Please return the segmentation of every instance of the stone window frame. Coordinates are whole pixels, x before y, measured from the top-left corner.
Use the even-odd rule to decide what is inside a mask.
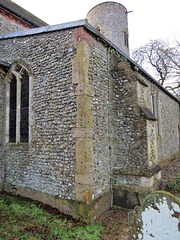
[[[5,114],[5,142],[6,144],[10,143],[9,140],[9,124],[10,104],[10,88],[11,78],[13,74],[16,78],[17,82],[17,97],[16,102],[17,100],[16,113],[16,140],[14,144],[21,144],[20,139],[20,114],[21,108],[20,110],[21,94],[21,75],[24,70],[26,70],[29,76],[29,125],[28,136],[28,140],[27,144],[30,144],[32,140],[32,124],[33,120],[32,101],[33,79],[32,70],[28,67],[28,65],[21,61],[22,62],[15,62],[10,68],[7,74],[6,75],[4,80],[6,87],[5,93],[6,97]],[[17,71],[18,67],[22,67],[20,71]]]
[[[161,128],[160,117],[161,119],[160,114],[160,107],[159,96],[159,92],[155,87],[151,87],[151,105],[152,111],[156,118],[157,118],[156,125],[156,133],[157,137],[160,137],[161,135]]]

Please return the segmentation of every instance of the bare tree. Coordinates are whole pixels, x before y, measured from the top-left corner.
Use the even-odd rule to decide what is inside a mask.
[[[135,61],[145,69],[149,68],[149,65],[153,70],[153,72],[159,83],[175,93],[177,93],[180,88],[180,42],[176,42],[174,46],[170,48],[169,44],[160,40],[151,40],[150,42],[143,46],[133,51],[132,56],[132,57]]]

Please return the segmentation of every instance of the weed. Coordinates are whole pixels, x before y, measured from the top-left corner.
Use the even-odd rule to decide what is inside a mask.
[[[179,195],[180,193],[180,173],[177,178],[172,182],[168,184],[169,191],[174,194],[177,195]]]

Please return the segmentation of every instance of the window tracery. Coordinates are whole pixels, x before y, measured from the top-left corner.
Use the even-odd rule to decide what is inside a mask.
[[[29,91],[30,87],[30,76],[28,70],[23,66],[19,64],[14,64],[16,65],[12,66],[9,72],[7,77],[5,78],[6,88],[6,143],[28,143],[29,141],[29,111],[30,95]]]

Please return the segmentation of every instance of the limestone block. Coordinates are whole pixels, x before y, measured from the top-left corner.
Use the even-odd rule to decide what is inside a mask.
[[[77,163],[82,161],[86,162],[84,161],[93,161],[93,149],[92,140],[90,138],[87,138],[83,139],[78,139],[76,143],[76,159]]]
[[[82,95],[77,97],[77,104],[78,108],[77,115],[77,122],[76,126],[79,127],[93,127],[93,114],[91,108],[91,99],[87,96],[86,95]]]
[[[85,197],[84,198],[86,203],[90,203],[93,199],[93,195],[94,196],[92,191],[90,190],[89,190],[85,192]]]
[[[94,183],[92,182],[94,182],[96,178],[94,173],[83,175],[85,174],[80,174],[76,173],[75,178],[76,183],[78,183],[84,185],[90,185]]]
[[[79,43],[77,47],[77,53],[73,60],[72,61],[72,83],[75,84],[82,82],[88,82],[88,78],[89,60],[88,55],[89,55],[88,51],[89,45],[83,42],[81,43]]]
[[[94,96],[94,88],[91,84],[84,82],[80,82],[82,83],[79,83],[76,89],[76,94],[77,96],[82,95]]]
[[[75,177],[76,187],[76,196],[77,200],[85,202],[90,201],[90,197],[92,201],[92,194],[89,194],[89,192],[91,189],[96,179],[96,177],[94,173],[86,174],[87,175],[81,174],[83,175],[76,173]]]
[[[73,133],[73,137],[78,138],[92,138],[93,136],[93,128],[87,128],[89,127],[85,128],[75,128]]]

